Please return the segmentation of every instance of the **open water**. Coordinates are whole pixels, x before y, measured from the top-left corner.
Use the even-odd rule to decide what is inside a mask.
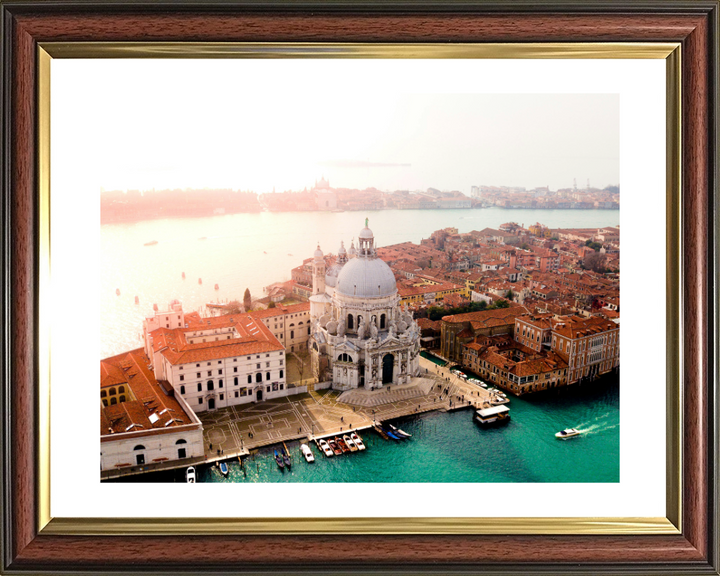
[[[180,299],[186,311],[196,310],[210,302],[242,299],[246,287],[254,297],[263,297],[262,287],[290,278],[290,271],[312,255],[318,242],[324,252],[336,253],[342,240],[347,248],[363,227],[367,216],[378,246],[382,246],[410,241],[418,243],[436,230],[452,226],[463,232],[498,226],[511,220],[527,226],[538,221],[550,227],[599,227],[619,224],[619,211],[601,210],[510,210],[491,208],[474,210],[428,210],[398,211],[277,213],[267,212],[194,218],[154,220],[101,226],[101,261],[99,270],[101,294],[101,359],[139,346],[143,317],[152,314],[152,305],[156,302],[162,311],[172,299]],[[144,245],[157,240],[155,246]]]

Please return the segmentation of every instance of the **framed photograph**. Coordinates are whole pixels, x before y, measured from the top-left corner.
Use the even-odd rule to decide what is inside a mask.
[[[217,4],[134,2],[3,3],[2,101],[3,297],[3,541],[2,569],[10,573],[184,571],[271,573],[611,572],[718,573],[717,460],[717,2],[666,2],[651,5],[585,3],[524,6],[482,3]],[[573,300],[563,299],[561,280],[573,284]],[[619,305],[621,260],[623,316]]]

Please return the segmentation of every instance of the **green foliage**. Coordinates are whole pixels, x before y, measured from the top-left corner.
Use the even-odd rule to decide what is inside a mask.
[[[492,305],[487,308],[490,309],[498,309],[509,308],[510,306],[509,302],[507,300],[501,299],[500,299]]]
[[[243,303],[246,311],[250,310],[250,309],[252,302],[251,295],[249,289],[250,288],[246,288],[243,299]]]
[[[268,308],[276,308],[276,303],[272,301],[268,304]]]
[[[506,298],[511,301],[512,301],[515,299],[515,295],[511,288],[507,293]]]

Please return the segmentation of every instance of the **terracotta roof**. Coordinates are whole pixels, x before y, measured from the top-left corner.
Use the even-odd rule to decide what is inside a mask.
[[[149,360],[142,348],[101,360],[101,380],[103,371],[109,368],[122,371],[127,378],[126,383],[135,399],[101,408],[101,436],[110,437],[114,434],[134,432],[147,432],[151,430],[167,430],[179,425],[194,424],[191,416],[185,412],[174,396],[166,394],[149,367]],[[158,417],[151,421],[150,416],[154,414]]]
[[[474,322],[480,327],[487,326],[496,326],[504,323],[509,324],[514,323],[514,318],[529,312],[524,306],[512,305],[508,308],[504,308],[492,310],[486,310],[446,316],[442,318],[442,322],[451,323]]]

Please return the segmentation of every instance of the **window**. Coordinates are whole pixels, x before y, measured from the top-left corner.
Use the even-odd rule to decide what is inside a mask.
[[[307,330],[307,334],[310,335],[310,327],[308,326]]]
[[[234,385],[237,386],[238,384],[238,377],[235,377],[234,380]]]
[[[219,397],[220,400],[224,400],[224,394],[220,394]]]
[[[270,366],[270,362],[266,362],[266,368],[269,368]]]
[[[290,337],[292,340],[294,337],[294,330],[291,330]]]
[[[219,381],[219,388],[223,388],[223,381],[221,378]]]
[[[121,395],[119,399],[119,402],[125,402],[125,396],[123,395]]]
[[[196,367],[199,367],[201,365],[198,363],[197,362]]]
[[[385,329],[386,317],[386,315],[385,314],[381,314],[380,319],[380,329]]]
[[[281,368],[279,375],[280,378],[283,378],[284,372]]]
[[[179,379],[181,380],[179,381],[184,381],[184,375],[180,375]]]
[[[210,371],[207,371],[207,375],[210,376],[212,376],[212,370],[208,370]]]
[[[248,384],[251,384],[252,382],[252,375],[248,375],[247,380],[248,380]]]
[[[284,362],[284,361],[282,358],[280,361],[280,365],[282,366]]]
[[[109,396],[110,394],[111,396],[116,394],[116,390],[113,386],[113,388],[110,388],[109,392]]]
[[[118,391],[119,393],[123,393],[125,392],[124,387],[125,386],[119,386]]]
[[[214,383],[211,379],[207,384],[207,390],[210,391],[214,390]]]
[[[256,365],[256,369],[260,369],[261,367],[261,366],[258,362]]]
[[[196,378],[200,378],[201,377],[201,373],[196,373]]]
[[[145,447],[142,445],[138,445],[134,447],[134,451],[138,451],[145,450]]]
[[[108,405],[107,399],[103,399],[102,402],[105,407],[109,406]]]
[[[270,357],[270,354],[266,354],[266,357]]]
[[[102,390],[101,393],[101,398],[103,398],[107,396],[107,394],[105,390]]]
[[[185,393],[185,387],[184,385],[180,387],[180,392],[183,396]]]
[[[236,367],[235,366],[233,371],[236,373],[238,372],[238,368]]]
[[[281,391],[282,389],[283,391],[284,385],[282,383],[281,383],[279,387]]]
[[[353,323],[353,316],[350,314],[348,314],[347,321],[347,327],[348,329],[352,329],[354,328]]]
[[[203,399],[204,398],[200,397],[198,399],[198,404],[201,404],[199,405],[203,404]]]
[[[261,373],[257,373],[256,375],[256,379],[255,379],[257,383],[263,382],[262,381],[262,375]]]
[[[266,380],[270,380],[271,374],[272,373],[268,372],[266,374]]]
[[[207,366],[210,366],[212,364],[209,362],[207,362]]]
[[[197,388],[198,392],[201,392],[202,390],[202,383],[200,383],[202,382],[198,383]]]
[[[224,370],[220,369],[218,370],[220,375],[222,375],[223,371]]]
[[[117,400],[116,397],[113,396],[111,399],[110,404],[113,405],[117,404]]]
[[[237,391],[235,391],[234,396],[236,398],[240,397],[239,396],[239,392]]]
[[[267,392],[270,392],[271,389],[270,386],[267,386],[266,389]]]

